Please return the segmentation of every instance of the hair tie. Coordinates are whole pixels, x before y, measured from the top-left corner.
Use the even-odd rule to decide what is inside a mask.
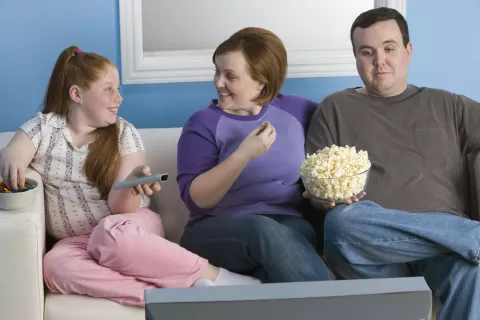
[[[78,48],[78,50],[77,48],[74,52],[75,55],[79,55],[77,54],[84,52],[82,50]]]

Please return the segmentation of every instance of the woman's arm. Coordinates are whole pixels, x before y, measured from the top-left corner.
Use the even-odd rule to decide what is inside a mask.
[[[191,182],[188,188],[188,183],[182,187],[189,189],[183,191],[188,195],[195,205],[202,209],[206,209],[214,207],[225,195],[230,189],[249,161],[258,157],[268,150],[276,138],[276,130],[267,122],[265,122],[255,129],[245,138],[237,149],[229,157],[219,164],[212,166],[208,169],[203,171],[196,169],[195,170],[200,171]],[[179,157],[185,157],[192,160],[183,161],[179,158],[179,174],[183,169],[183,164],[188,161],[189,165],[198,168],[209,167],[201,162],[202,159],[211,159],[217,156],[215,147],[203,148],[201,152],[206,154],[197,157],[196,153],[192,154],[187,150],[194,150],[187,147],[200,142],[195,134],[186,133],[182,138],[179,147]],[[215,154],[208,156],[207,152]],[[183,147],[186,151],[181,150]],[[199,160],[201,161],[195,164]]]
[[[190,197],[197,206],[201,208],[210,208],[215,206],[225,195],[229,190],[250,160],[248,157],[237,150],[233,153],[223,162],[211,169],[203,173],[194,179],[190,186]]]

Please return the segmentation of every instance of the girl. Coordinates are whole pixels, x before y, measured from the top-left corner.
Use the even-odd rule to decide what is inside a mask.
[[[71,46],[61,53],[53,70],[45,97],[44,110],[21,127],[11,141],[0,153],[0,173],[10,188],[17,189],[24,185],[26,169],[29,165],[41,175],[45,186],[46,224],[48,234],[60,241],[44,257],[44,279],[48,288],[54,292],[82,294],[109,299],[127,305],[144,305],[144,289],[199,286],[249,284],[260,283],[257,279],[233,273],[209,264],[206,260],[164,239],[163,227],[158,215],[148,209],[149,196],[160,189],[159,182],[148,185],[138,185],[131,189],[113,190],[114,183],[152,174],[145,162],[144,146],[136,129],[128,122],[116,115],[122,100],[119,90],[119,76],[115,65],[105,57],[92,53],[82,52],[77,46]]]

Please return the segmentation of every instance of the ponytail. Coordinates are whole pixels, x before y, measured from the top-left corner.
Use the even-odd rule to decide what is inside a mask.
[[[110,60],[100,55],[94,53],[84,52],[76,46],[70,46],[61,53],[57,60],[52,72],[44,99],[44,105],[42,113],[54,113],[63,116],[67,116],[70,105],[70,89],[74,84],[87,91],[93,82],[97,81],[102,73],[108,65],[115,66]],[[90,144],[88,153],[83,170],[90,184],[98,188],[102,198],[107,198],[112,185],[119,168],[120,161],[119,138],[119,129],[117,123],[95,130],[95,140]]]

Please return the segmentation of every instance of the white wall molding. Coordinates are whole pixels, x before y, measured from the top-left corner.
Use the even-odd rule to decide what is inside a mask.
[[[120,18],[121,52],[122,84],[131,84],[163,83],[182,82],[211,81],[213,76],[213,66],[211,60],[212,50],[151,51],[143,51],[143,44],[142,0],[120,0]],[[288,50],[289,64],[287,77],[292,78],[358,76],[351,47],[347,47],[316,50]],[[406,7],[406,0],[374,0],[375,7],[385,6],[395,8],[405,15]],[[349,26],[354,21],[347,21]]]
[[[375,8],[380,7],[387,7],[396,9],[398,11],[406,18],[406,0],[375,0],[374,3]]]

